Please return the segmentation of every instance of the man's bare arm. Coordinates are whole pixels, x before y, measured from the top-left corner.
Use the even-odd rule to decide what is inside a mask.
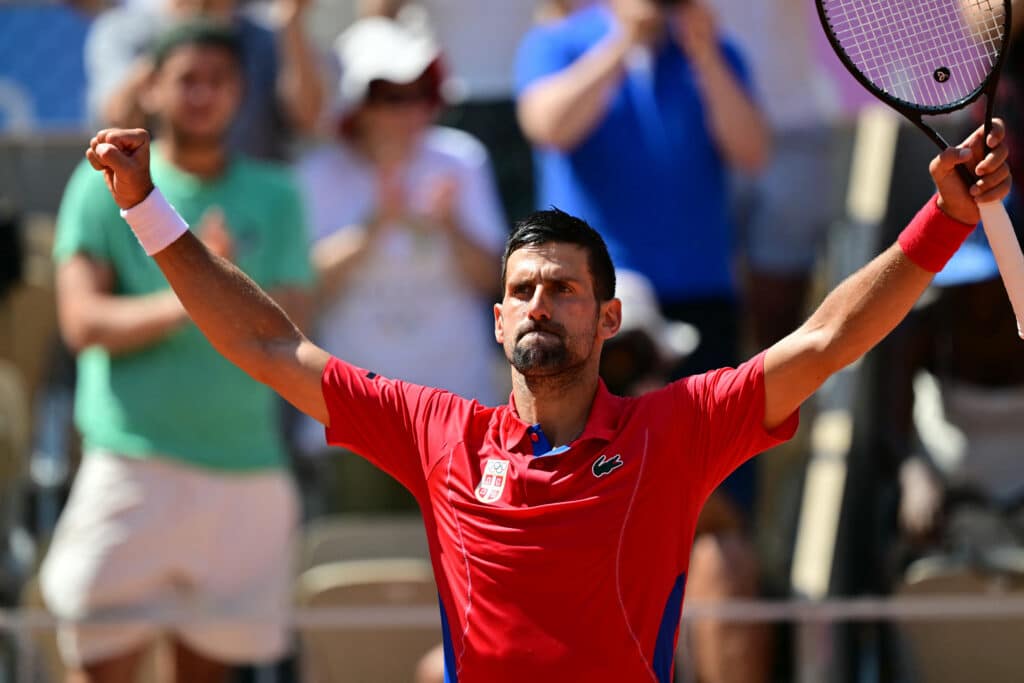
[[[309,342],[278,305],[248,277],[228,261],[214,255],[191,232],[185,231],[154,255],[154,259],[194,322],[219,352],[255,379],[270,386],[299,409],[325,424],[330,420],[321,389],[321,377],[330,355]],[[149,172],[149,137],[145,130],[113,130],[100,131],[91,141],[86,156],[93,167],[101,172],[116,203],[123,209],[135,208],[155,190]]]
[[[110,267],[82,253],[72,256],[59,266],[56,279],[59,323],[62,336],[70,350],[77,352],[91,346],[101,346],[113,355],[139,350],[158,342],[187,323],[188,315],[172,291],[135,296],[113,295],[114,276]]]
[[[274,7],[279,22],[278,39],[281,61],[277,87],[279,98],[288,116],[290,123],[298,130],[304,133],[312,133],[319,122],[324,100],[324,90],[317,59],[303,25],[310,0],[278,0]]]
[[[834,289],[804,325],[768,349],[765,359],[766,404],[764,423],[769,430],[779,425],[831,375],[857,359],[878,343],[906,316],[934,275],[909,259],[899,245],[894,245]],[[962,147],[946,150],[932,161],[930,170],[939,192],[939,208],[949,216],[965,224],[975,225],[979,219],[977,202],[1000,201],[1009,193],[1010,181],[1002,122],[997,121],[988,142],[993,151],[986,155],[980,128],[971,135]],[[970,191],[956,173],[955,166],[963,162],[981,178],[980,185]]]
[[[747,93],[726,59],[719,43],[718,31],[711,10],[701,2],[694,1],[680,6],[674,16],[675,38],[693,66],[705,111],[707,124],[720,152],[730,167],[746,171],[757,171],[768,162],[771,137],[767,122],[758,107]]]
[[[271,387],[300,410],[327,425],[328,415],[321,388],[321,378],[330,355],[306,339],[281,308],[254,282],[231,263],[213,255],[190,233],[186,233],[153,257],[192,319],[219,353],[255,379]]]
[[[535,145],[571,150],[587,137],[604,117],[616,87],[621,81],[627,56],[634,48],[645,44],[661,27],[660,10],[649,0],[617,0],[614,4],[620,28],[594,46],[567,68],[544,78],[531,85],[519,98],[517,109],[519,122],[527,138]]]

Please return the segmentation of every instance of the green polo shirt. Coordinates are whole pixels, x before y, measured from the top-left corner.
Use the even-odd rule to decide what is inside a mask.
[[[191,322],[151,346],[132,352],[112,355],[100,347],[85,348],[79,356],[74,418],[87,448],[100,448],[135,457],[161,456],[216,470],[243,471],[282,467],[285,461],[276,397],[269,388],[253,380],[218,354]],[[312,280],[300,198],[289,173],[281,167],[237,157],[219,178],[206,181],[172,167],[154,148],[151,162],[153,181],[189,224],[195,226],[210,207],[220,207],[235,242],[235,263],[265,289],[286,286],[308,287]],[[80,252],[110,265],[115,273],[115,294],[128,296],[148,294],[169,288],[156,263],[144,253],[106,188],[102,175],[83,162],[74,172],[64,194],[58,216],[54,257],[59,263]]]

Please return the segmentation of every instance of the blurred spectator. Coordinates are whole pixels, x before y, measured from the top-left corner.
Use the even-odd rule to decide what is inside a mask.
[[[355,364],[416,383],[441,387],[484,402],[498,401],[497,345],[480,315],[496,294],[498,283],[494,278],[507,231],[484,146],[466,133],[433,125],[441,106],[442,71],[439,48],[430,36],[400,22],[378,16],[359,20],[337,39],[337,48],[342,68],[340,99],[335,113],[336,137],[332,143],[307,155],[298,165],[315,241],[313,256],[319,279],[317,298],[320,312],[315,338],[325,349],[346,355]],[[323,427],[308,418],[299,439],[304,451],[317,454],[323,450]]]
[[[660,311],[651,283],[637,272],[619,269],[616,274],[616,297],[622,301],[622,322],[618,333],[605,343],[602,353],[600,375],[612,393],[623,396],[637,396],[662,386],[669,380],[673,367],[699,346],[699,334],[693,326],[683,322],[666,320]]]
[[[83,436],[85,454],[40,575],[46,603],[63,622],[60,633],[61,652],[77,681],[128,681],[158,628],[144,619],[162,610],[191,607],[261,615],[265,621],[196,623],[174,628],[176,674],[179,681],[222,681],[229,663],[272,660],[284,653],[288,639],[283,628],[265,619],[285,612],[291,596],[288,546],[297,515],[294,487],[287,474],[274,394],[223,359],[192,324],[154,262],[140,249],[104,185],[103,177],[84,162],[71,177],[59,212],[55,249],[60,326],[68,345],[78,353],[75,421]],[[242,49],[239,35],[223,24],[183,23],[162,37],[153,52],[153,72],[141,99],[156,121],[157,139],[151,164],[155,180],[212,251],[232,261],[279,296],[284,307],[298,312],[311,274],[305,248],[300,199],[290,178],[279,168],[229,153],[225,137],[243,96]],[[77,619],[115,616],[132,622],[106,626],[76,624]]]
[[[506,214],[513,216],[525,215],[533,210],[533,171],[529,145],[523,137],[516,120],[512,76],[517,44],[532,24],[535,3],[500,0],[361,0],[358,4],[362,16],[386,16],[406,23],[429,26],[438,43],[445,47],[444,64],[450,75],[444,86],[449,106],[442,112],[441,123],[468,132],[483,143],[492,157],[498,187]]]
[[[533,164],[529,145],[517,123],[513,76],[517,46],[533,23],[536,2],[500,0],[417,0],[425,9],[440,44],[444,46],[446,64],[451,70],[451,106],[443,113],[442,124],[465,130],[481,140],[490,152],[506,214],[513,217],[523,216],[534,210]]]
[[[761,173],[745,179],[740,221],[741,238],[746,265],[745,303],[749,309],[756,348],[768,347],[796,328],[804,318],[812,275],[832,216],[835,190],[832,118],[836,112],[827,78],[815,56],[812,37],[811,4],[797,0],[707,0],[721,20],[722,29],[738,43],[751,67],[758,100],[771,126],[774,141],[771,162]]]
[[[686,374],[737,362],[737,300],[732,269],[733,231],[729,216],[727,168],[756,169],[766,160],[768,142],[766,128],[747,92],[746,76],[737,51],[719,39],[709,9],[696,2],[660,3],[649,0],[610,0],[582,8],[561,21],[536,27],[521,44],[518,65],[520,123],[536,148],[541,206],[552,204],[592,221],[608,242],[613,258],[621,267],[641,272],[651,280],[663,310],[670,318],[690,322],[700,330],[703,344],[676,373]]]
[[[899,522],[911,545],[908,560],[923,553],[938,552],[972,559],[997,546],[1024,547],[1024,465],[1019,456],[1024,437],[1024,352],[1017,337],[1015,319],[1006,297],[991,250],[979,228],[934,280],[934,298],[908,318],[886,350],[897,355],[891,366],[900,370],[890,380],[893,399],[889,429],[896,458],[904,458],[898,469],[900,488]],[[927,379],[918,375],[923,369],[933,377],[941,407],[930,412],[922,409]]]
[[[282,160],[287,156],[291,133],[311,131],[319,121],[323,97],[318,61],[307,39],[303,23],[309,0],[276,0],[272,6],[276,25],[272,31],[240,11],[236,0],[162,0],[158,11],[144,7],[128,6],[111,9],[97,17],[86,41],[86,68],[88,83],[88,109],[93,120],[100,126],[140,127],[145,125],[144,104],[140,99],[153,69],[152,57],[147,52],[155,37],[174,22],[200,16],[233,24],[239,33],[243,48],[245,84],[242,104],[228,139],[232,148],[256,158]]]

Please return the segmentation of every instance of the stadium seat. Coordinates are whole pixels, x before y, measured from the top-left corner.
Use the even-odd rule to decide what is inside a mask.
[[[30,432],[30,424],[28,395],[20,373],[12,363],[0,358],[0,490],[7,490],[11,484],[24,475]]]
[[[420,658],[441,641],[440,619],[437,604],[437,592],[430,565],[423,560],[389,558],[372,560],[355,560],[330,563],[314,567],[303,572],[298,581],[297,600],[299,608],[413,608],[416,624],[388,625],[386,618],[376,624],[369,619],[355,627],[299,628],[302,680],[308,683],[371,683],[412,681]]]
[[[313,520],[306,525],[300,541],[298,568],[300,572],[327,563],[343,561],[380,558],[409,558],[427,561],[429,557],[428,545],[422,520],[418,514],[397,516],[333,516]]]
[[[1024,618],[997,618],[917,620],[902,622],[899,629],[910,647],[915,680],[924,683],[962,683],[966,681],[983,681],[987,683],[1018,683],[1022,680],[1020,652],[1024,637]],[[899,597],[1003,596],[1024,597],[1024,574],[1008,564],[1015,564],[1012,553],[998,553],[982,566],[977,562],[945,557],[925,558],[917,561],[908,568],[902,585],[897,592]]]

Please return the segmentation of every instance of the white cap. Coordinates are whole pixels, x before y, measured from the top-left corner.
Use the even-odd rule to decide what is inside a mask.
[[[409,84],[420,78],[441,55],[440,49],[424,25],[381,17],[368,17],[355,22],[334,41],[334,48],[341,70],[339,89],[339,111],[345,111],[362,103],[373,80],[383,80],[398,84]]]
[[[637,272],[629,270],[616,270],[616,296],[622,303],[622,320],[620,332],[644,331],[656,345],[665,362],[677,362],[694,351],[699,343],[699,333],[694,326],[683,322],[669,321],[662,315],[652,286],[645,276]]]

